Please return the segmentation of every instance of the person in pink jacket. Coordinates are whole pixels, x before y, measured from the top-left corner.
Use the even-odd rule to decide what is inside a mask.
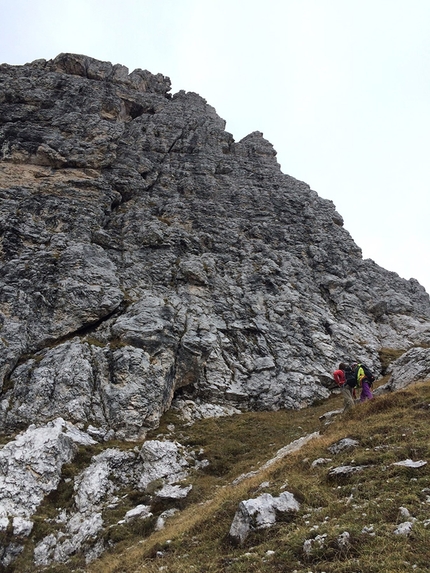
[[[333,374],[334,379],[337,384],[340,388],[344,401],[344,412],[353,407],[355,402],[353,396],[352,389],[346,382],[345,369],[346,371],[346,363],[340,363],[338,368]]]

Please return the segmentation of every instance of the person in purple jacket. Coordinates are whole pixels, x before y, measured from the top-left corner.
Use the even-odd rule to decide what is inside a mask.
[[[371,390],[371,387],[375,379],[373,375],[367,367],[361,364],[357,364],[356,371],[356,376],[358,383],[361,388],[360,402],[373,399],[373,394]]]

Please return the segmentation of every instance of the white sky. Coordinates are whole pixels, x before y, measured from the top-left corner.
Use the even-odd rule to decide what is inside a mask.
[[[131,70],[140,68],[171,77],[174,94],[181,89],[200,93],[227,123],[227,129],[237,140],[258,129],[275,147],[283,172],[306,182],[321,196],[333,201],[364,256],[405,278],[416,277],[430,293],[430,192],[430,0],[0,0],[0,63],[21,64],[41,58],[51,59],[62,52],[73,52],[125,65]]]

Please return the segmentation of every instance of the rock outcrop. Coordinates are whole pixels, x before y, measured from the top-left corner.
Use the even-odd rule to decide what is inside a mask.
[[[30,535],[34,524],[31,518],[45,497],[58,487],[63,465],[70,462],[77,452],[77,444],[88,445],[96,443],[89,435],[79,431],[70,424],[60,418],[42,427],[30,426],[25,432],[4,446],[0,451],[0,566],[8,566],[23,551],[26,538]]]
[[[1,403],[0,431],[4,433],[25,429],[30,422],[45,423],[59,416],[83,428],[91,424],[102,432],[112,430],[117,438],[138,438],[154,427],[175,396],[205,404],[242,409],[300,408],[329,395],[333,367],[341,358],[360,359],[380,370],[378,351],[382,348],[404,349],[430,342],[430,298],[416,280],[405,280],[363,258],[331,202],[320,198],[309,186],[281,172],[272,145],[257,131],[236,143],[213,108],[198,94],[181,92],[171,96],[169,78],[137,69],[129,75],[127,68],[78,55],[62,54],[51,61],[39,60],[25,66],[0,66],[0,193],[1,197],[0,356]]]
[[[188,452],[177,442],[153,440],[145,441],[141,447],[123,451],[117,448],[108,448],[93,456],[86,468],[72,478],[62,475],[63,465],[71,463],[78,451],[78,446],[90,446],[98,443],[87,433],[77,430],[73,425],[60,418],[43,426],[31,426],[0,450],[0,568],[10,565],[23,550],[34,525],[34,516],[47,495],[60,488],[69,488],[71,494],[65,497],[68,506],[56,507],[56,515],[45,520],[50,524],[51,532],[40,540],[34,548],[34,562],[36,566],[47,566],[54,562],[67,562],[69,558],[79,552],[84,553],[87,563],[98,556],[106,549],[106,512],[118,505],[120,495],[127,497],[124,491],[140,492],[149,505],[140,504],[127,512],[119,523],[111,524],[110,528],[135,518],[148,518],[153,516],[151,509],[162,501],[166,504],[173,503],[187,496],[193,486],[181,483],[187,478],[191,468],[197,468],[203,464],[192,451]]]
[[[388,370],[390,377],[387,386],[389,390],[394,391],[405,387],[414,382],[430,380],[430,348],[412,348],[391,364]]]
[[[251,532],[259,529],[263,529],[272,527],[280,516],[285,520],[287,516],[296,513],[301,506],[292,493],[286,491],[281,493],[278,497],[273,497],[270,493],[265,493],[256,498],[245,500],[240,502],[232,523],[229,534],[232,541],[239,544],[243,543]]]
[[[42,539],[34,550],[35,564],[39,566],[48,565],[53,562],[67,562],[70,557],[78,552],[83,552],[88,563],[98,556],[108,547],[102,536],[106,528],[103,518],[103,512],[117,505],[119,500],[118,494],[127,486],[134,491],[147,493],[148,505],[140,504],[127,512],[117,525],[135,519],[147,519],[153,516],[151,509],[159,499],[168,500],[180,499],[189,493],[191,486],[183,486],[180,482],[187,477],[190,464],[190,457],[176,442],[151,440],[144,443],[138,452],[127,452],[110,448],[93,457],[90,465],[74,479],[74,511],[67,513],[62,509],[56,519],[58,530]]]
[[[158,439],[120,446],[118,440],[141,440],[167,409],[174,407],[189,422],[202,417],[229,415],[252,409],[300,408],[331,394],[333,369],[340,360],[362,360],[376,372],[386,369],[379,356],[401,356],[391,367],[390,390],[429,375],[430,304],[428,295],[415,279],[407,281],[363,258],[331,201],[321,199],[309,186],[281,172],[272,145],[257,131],[236,143],[215,110],[198,94],[181,92],[171,95],[168,78],[77,55],[64,53],[51,61],[39,60],[23,66],[0,65],[0,432],[4,437],[0,452],[0,567],[6,568],[27,551],[36,568],[69,562],[72,555],[82,554],[89,563],[110,544],[109,534],[138,519],[160,530],[189,494],[188,472],[205,467],[204,452],[187,451],[175,441]],[[267,494],[242,502],[230,534],[240,544],[252,530],[271,526],[280,515],[295,512],[299,504],[286,492],[275,498]],[[237,483],[261,471],[317,436],[317,431],[284,447],[258,470],[237,477]],[[48,496],[63,500],[44,516],[41,508]],[[86,447],[86,467],[75,461]],[[34,534],[41,519],[48,530]]]

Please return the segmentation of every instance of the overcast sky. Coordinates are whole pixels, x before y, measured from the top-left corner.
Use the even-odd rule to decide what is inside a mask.
[[[62,52],[73,52],[128,66],[129,70],[140,68],[171,77],[173,93],[182,89],[200,93],[227,123],[226,128],[237,141],[254,130],[261,131],[276,149],[283,172],[306,182],[321,196],[333,201],[364,256],[405,278],[415,277],[430,291],[430,0],[0,0],[0,63],[21,64],[41,58],[51,59]]]

